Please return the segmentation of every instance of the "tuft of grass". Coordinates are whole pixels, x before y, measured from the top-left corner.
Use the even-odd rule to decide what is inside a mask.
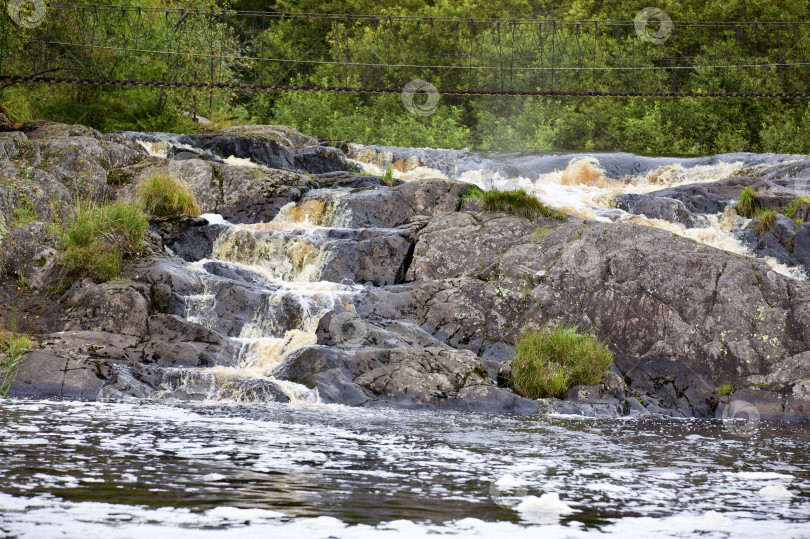
[[[38,220],[38,216],[34,210],[29,206],[26,205],[15,208],[11,216],[10,228],[26,226],[25,225]]]
[[[589,385],[599,383],[603,372],[609,368],[613,360],[612,354],[604,342],[592,335],[580,333],[575,326],[562,326],[545,330],[525,328],[516,346],[516,355],[512,362],[512,386],[519,394],[532,399],[547,397],[563,397],[568,389],[580,384]]]
[[[396,185],[396,180],[393,175],[394,169],[389,164],[386,168],[381,178],[383,181],[384,185],[389,186],[387,187],[392,187]]]
[[[759,212],[756,218],[757,222],[756,228],[755,230],[757,234],[763,234],[771,230],[771,228],[778,214],[776,210],[770,209],[772,210],[764,210]]]
[[[469,188],[467,192],[461,196],[461,200],[472,199],[483,199],[484,193],[478,186],[473,185]]]
[[[735,209],[739,215],[748,218],[752,218],[759,214],[762,210],[760,203],[756,199],[756,192],[750,185],[743,190],[738,199]]]
[[[201,212],[193,192],[182,180],[164,172],[157,172],[144,180],[138,187],[138,200],[142,208],[147,212],[155,216],[163,217],[175,215],[189,215],[198,216]]]
[[[29,336],[18,332],[16,319],[12,318],[10,322],[11,331],[0,339],[2,355],[0,355],[0,396],[6,396],[11,385],[17,381],[16,375],[21,361],[28,350],[34,348],[35,344]]]
[[[810,197],[801,197],[786,205],[782,210],[781,213],[787,217],[792,218],[798,209],[802,206],[810,203]]]
[[[716,391],[717,391],[718,396],[721,397],[729,395],[734,389],[734,388],[733,384],[725,384],[723,385],[718,387]]]
[[[539,243],[547,236],[552,232],[552,228],[547,226],[542,228],[538,227],[533,233],[531,242],[534,244]]]
[[[138,256],[145,245],[144,235],[148,227],[148,220],[141,208],[134,204],[119,202],[113,204],[94,206],[87,204],[80,204],[74,221],[67,226],[60,240],[61,255],[59,263],[69,272],[103,281],[115,280],[120,277],[124,260]]]
[[[512,190],[504,191],[494,189],[487,191],[481,193],[480,197],[483,201],[483,209],[486,211],[501,211],[522,216],[533,222],[539,216],[549,217],[564,221],[567,221],[565,214],[553,210],[543,203],[535,196],[520,188]]]

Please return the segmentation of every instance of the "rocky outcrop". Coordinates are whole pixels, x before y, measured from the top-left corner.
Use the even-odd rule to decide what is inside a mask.
[[[83,398],[237,399],[248,402],[287,402],[295,398],[286,384],[303,384],[325,401],[357,406],[387,406],[530,414],[540,411],[609,417],[654,414],[684,416],[721,416],[734,399],[754,403],[763,418],[809,420],[810,284],[780,276],[758,259],[733,255],[657,229],[629,224],[541,218],[531,222],[516,215],[485,211],[474,201],[460,202],[469,185],[445,179],[393,183],[343,170],[344,157],[293,130],[271,126],[232,129],[186,139],[200,152],[167,160],[149,155],[123,139],[69,126],[44,124],[0,135],[0,211],[4,219],[2,299],[23,311],[24,330],[34,333],[39,346],[25,357],[13,394]],[[212,218],[180,217],[153,219],[150,226],[158,238],[143,257],[128,264],[122,281],[97,283],[85,278],[56,287],[58,246],[51,222],[70,218],[74,195],[131,199],[139,181],[159,169],[180,176],[190,186],[205,213],[218,213],[234,224],[269,223],[236,227]],[[527,400],[508,389],[514,346],[524,327],[568,323],[594,332],[608,342],[616,360],[599,385],[573,387],[565,400]],[[724,209],[746,185],[758,185],[774,205],[791,186],[774,176],[751,176],[621,198],[626,210],[692,226],[700,215]],[[760,247],[800,256],[810,248],[804,225],[780,216],[765,234],[740,225]],[[254,158],[266,167],[236,166],[210,159],[212,155]],[[31,213],[23,221],[13,213],[24,201]],[[731,386],[731,395],[720,398],[720,386]]]
[[[254,162],[271,168],[319,174],[350,169],[343,153],[336,148],[320,145],[316,139],[306,136],[291,128],[284,126],[240,126],[201,135],[189,135],[182,138],[181,142],[197,147],[206,152],[212,153],[222,158],[233,157],[250,160]]]
[[[429,348],[379,348],[343,349],[332,347],[307,347],[287,361],[277,375],[318,389],[324,401],[358,405],[373,405],[383,403],[400,407],[426,407],[496,413],[510,413],[533,414],[538,410],[537,403],[497,389],[487,378],[479,359],[470,352],[443,347]]]
[[[617,207],[635,215],[643,215],[649,218],[660,219],[670,222],[681,224],[689,228],[700,225],[700,220],[690,212],[682,201],[664,196],[660,196],[641,194],[622,194],[615,197]]]

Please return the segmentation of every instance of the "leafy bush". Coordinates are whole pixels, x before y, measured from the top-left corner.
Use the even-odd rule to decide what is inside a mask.
[[[148,227],[148,218],[137,205],[120,202],[103,206],[80,205],[75,220],[67,226],[60,240],[61,253],[60,264],[70,272],[104,281],[119,279],[124,260],[139,255],[145,245],[144,235]]]
[[[174,215],[191,215],[196,216],[200,215],[200,209],[193,193],[182,180],[164,172],[156,172],[141,183],[138,188],[138,200],[144,210],[153,215],[162,217]]]
[[[561,326],[544,330],[529,328],[524,330],[516,346],[516,355],[512,362],[512,387],[520,394],[528,398],[563,397],[568,389],[580,384],[589,385],[599,383],[603,372],[609,368],[614,358],[605,343],[592,335],[579,333],[576,327]]]
[[[739,215],[748,218],[754,218],[761,210],[761,205],[756,199],[756,192],[750,185],[743,190],[738,199],[735,209]]]
[[[561,220],[566,221],[568,217],[564,214],[553,210],[543,203],[535,196],[520,188],[508,191],[502,191],[495,189],[483,192],[479,189],[477,193],[473,190],[469,191],[466,197],[478,196],[478,192],[483,202],[483,210],[488,211],[502,211],[522,216],[532,221],[539,216],[550,217]]]

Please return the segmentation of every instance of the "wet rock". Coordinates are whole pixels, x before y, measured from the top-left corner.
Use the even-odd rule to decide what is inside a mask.
[[[674,199],[681,202],[687,211],[693,214],[713,214],[722,212],[725,206],[733,206],[745,187],[759,184],[763,180],[749,177],[735,177],[709,183],[692,184],[665,189],[648,194],[652,197]]]
[[[378,286],[394,284],[403,280],[407,269],[407,260],[412,247],[412,243],[398,233],[366,229],[359,232],[355,237],[346,239],[329,239],[327,246],[330,255],[323,267],[320,279],[335,282],[345,282],[366,283]]]
[[[619,404],[583,403],[559,400],[560,399],[538,399],[540,413],[547,414],[574,415],[596,418],[616,418],[624,415],[622,408]]]
[[[795,257],[810,267],[810,222],[801,225],[793,238],[793,253]]]
[[[235,401],[245,403],[290,402],[290,398],[276,383],[271,380],[247,377],[236,377],[207,372],[202,372],[196,369],[173,369],[162,371],[156,397],[189,401],[217,400],[226,401]]]
[[[124,363],[133,359],[126,349],[137,344],[137,338],[114,333],[93,331],[79,331],[44,335],[40,337],[41,348],[27,353],[23,359],[16,376],[17,382],[11,386],[10,393],[15,396],[57,397],[89,399],[96,399],[102,386],[112,375],[113,365]]]
[[[189,216],[174,216],[161,218],[152,218],[149,225],[161,238],[164,246],[168,247],[173,253],[187,261],[192,262],[207,258],[211,255],[213,244],[221,233],[226,227],[225,225],[210,225],[206,219]]]
[[[147,333],[147,319],[149,315],[149,306],[148,301],[149,289],[140,284],[125,282],[111,282],[96,284],[86,278],[72,289],[64,301],[67,305],[63,317],[63,329],[68,330],[81,330],[102,331],[143,338]]]
[[[44,351],[34,351],[28,353],[23,360],[17,373],[17,381],[10,388],[10,394],[19,397],[31,396],[40,397],[52,397],[90,399],[96,399],[104,382],[104,376],[109,370],[108,363],[87,358],[77,359],[61,357],[55,354]]]
[[[253,161],[267,167],[318,174],[340,170],[349,170],[349,166],[343,153],[339,149],[319,145],[316,139],[304,135],[291,128],[280,126],[243,126],[243,127],[224,129],[213,133],[183,137],[182,141],[224,158],[232,156]]]
[[[643,215],[648,218],[659,219],[675,223],[682,224],[688,228],[699,226],[700,221],[688,211],[684,203],[679,200],[662,196],[642,194],[623,194],[617,196],[615,200],[618,208],[637,215]]]
[[[418,215],[431,216],[456,211],[460,203],[460,198],[470,187],[463,183],[437,179],[427,179],[405,183],[393,188],[365,190],[348,194],[340,199],[340,206],[350,210],[350,218],[345,225],[354,228],[372,227],[385,228],[395,227],[403,224],[410,219]]]
[[[753,388],[737,390],[729,396],[722,398],[717,408],[715,417],[722,418],[726,421],[732,421],[728,428],[734,433],[748,434],[749,428],[756,429],[756,424],[760,421],[806,422],[810,420],[810,396],[807,392],[808,387],[805,380],[793,387],[791,391],[776,391]],[[750,426],[744,423],[753,422]]]
[[[176,315],[158,314],[148,318],[149,334],[149,341],[145,344],[140,361],[164,366],[181,367],[209,367],[217,365],[230,365],[240,350],[229,340],[224,338],[219,334],[203,326],[188,321]]]
[[[489,384],[477,357],[472,353],[443,348],[411,348],[383,349],[371,348],[343,349],[332,347],[307,347],[296,352],[275,374],[280,377],[301,383],[317,389],[326,402],[361,404],[368,406],[384,404],[389,406],[463,410],[498,413],[536,413],[536,404]]]

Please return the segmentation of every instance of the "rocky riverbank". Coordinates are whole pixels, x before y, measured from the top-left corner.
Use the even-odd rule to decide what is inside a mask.
[[[719,415],[730,400],[752,402],[763,419],[810,420],[810,284],[778,273],[763,260],[720,250],[664,230],[627,221],[601,222],[572,216],[566,221],[483,211],[477,200],[461,200],[470,184],[448,178],[426,178],[404,182],[361,174],[344,153],[288,128],[269,126],[242,127],[199,136],[104,134],[79,126],[32,123],[0,125],[0,198],[3,274],[0,292],[6,319],[14,311],[39,346],[25,355],[12,395],[38,397],[228,399],[257,402],[313,399],[356,406],[395,406],[529,414],[545,411],[608,416],[658,414],[686,417]],[[145,253],[125,267],[125,280],[102,283],[66,275],[59,263],[59,240],[54,224],[72,219],[77,201],[131,200],[137,184],[155,171],[165,171],[186,181],[206,216],[153,218]],[[608,342],[616,361],[599,386],[572,388],[566,401],[532,401],[507,390],[513,346],[523,327],[570,323],[595,331]],[[723,211],[749,182],[726,180],[616,200],[624,211],[677,222]],[[786,200],[810,193],[801,179],[809,168],[792,155],[756,173]],[[781,244],[786,258],[803,258],[802,226],[796,225],[791,241],[756,239],[773,251]],[[419,167],[425,159],[402,157],[399,169]],[[18,219],[22,207],[30,218]]]

